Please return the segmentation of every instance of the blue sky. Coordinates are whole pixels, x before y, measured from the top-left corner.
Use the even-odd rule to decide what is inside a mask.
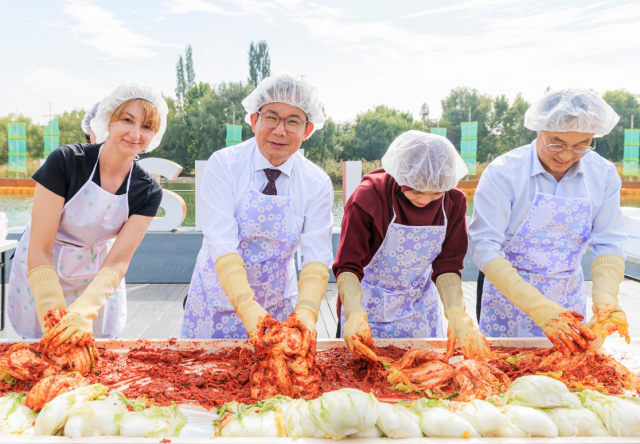
[[[270,47],[272,72],[301,73],[317,85],[328,115],[341,122],[377,105],[383,104],[418,115],[420,105],[426,101],[435,117],[441,112],[440,102],[453,87],[468,86],[492,96],[504,94],[511,100],[520,92],[530,102],[540,97],[546,88],[589,87],[600,93],[620,87],[640,95],[640,1],[475,0],[441,1],[370,0],[309,2],[294,0],[166,0],[153,1],[93,0],[28,1],[0,0],[0,117],[18,110],[43,124],[51,101],[53,112],[89,107],[123,81],[144,81],[162,90],[165,95],[174,96],[176,61],[188,43],[193,46],[196,80],[216,84],[223,81],[247,80],[248,72],[247,51],[251,41],[266,40]]]

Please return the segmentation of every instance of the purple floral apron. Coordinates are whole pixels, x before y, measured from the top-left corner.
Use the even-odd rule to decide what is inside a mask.
[[[254,291],[256,301],[277,320],[283,321],[293,312],[297,298],[297,280],[293,256],[299,244],[302,227],[294,213],[291,197],[266,195],[254,190],[250,186],[237,208],[234,215],[238,225],[239,246],[238,252],[244,260],[249,283]],[[191,281],[181,332],[183,338],[194,339],[247,339],[247,333],[242,323],[220,283],[208,247],[204,244],[200,251]]]
[[[445,219],[444,226],[407,226],[394,223],[396,217],[395,212],[382,244],[371,261],[364,269],[364,277],[361,283],[363,294],[362,303],[367,312],[369,324],[374,338],[419,338],[444,337],[443,328],[439,305],[439,295],[435,284],[432,280],[432,263],[440,253],[445,238],[447,223],[443,195],[442,200],[442,209]],[[342,330],[345,320],[344,312],[342,308],[341,319]]]
[[[83,186],[64,206],[52,251],[52,264],[57,273],[68,306],[82,294],[101,267],[117,235],[129,216],[128,197],[132,168],[129,174],[126,193],[122,195],[111,194],[92,181],[98,162],[97,162],[88,180]],[[27,259],[31,229],[30,221],[16,249],[8,287],[8,315],[14,330],[24,338],[38,338],[42,336],[40,325],[36,315],[34,300],[28,281]],[[96,338],[115,338],[124,330],[127,315],[125,278],[109,298],[93,323],[93,333]]]
[[[518,271],[520,276],[535,287],[547,298],[568,309],[586,315],[586,292],[581,264],[581,259],[587,248],[591,231],[591,206],[589,197],[573,198],[565,198],[539,192],[536,188],[536,193],[530,209],[518,230],[510,240],[504,250],[505,256]],[[505,298],[486,278],[483,287],[482,305],[480,319],[480,329],[488,337],[526,337],[545,336],[540,328],[536,326],[531,318]]]

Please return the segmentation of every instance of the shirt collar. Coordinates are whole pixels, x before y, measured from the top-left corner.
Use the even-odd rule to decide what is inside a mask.
[[[551,175],[544,168],[537,154],[536,141],[535,139],[531,144],[532,149],[531,158],[532,159],[531,166],[531,171],[530,176],[533,177],[539,174],[544,174]],[[563,178],[566,178],[568,180],[573,178],[579,173],[584,175],[584,162],[581,161],[582,159],[572,165]]]
[[[286,162],[279,166],[275,167],[263,156],[256,143],[255,147],[254,166],[254,171],[258,171],[270,168],[273,169],[277,169],[290,178],[294,162],[294,158],[297,154],[297,152],[288,158]]]

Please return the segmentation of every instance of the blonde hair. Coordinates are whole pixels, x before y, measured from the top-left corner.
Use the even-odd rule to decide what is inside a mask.
[[[133,98],[126,101],[119,105],[113,113],[110,119],[110,123],[119,119],[131,103],[135,102],[139,103],[143,111],[144,120],[143,124],[149,126],[155,132],[159,132],[161,121],[159,112],[155,105],[145,99]]]

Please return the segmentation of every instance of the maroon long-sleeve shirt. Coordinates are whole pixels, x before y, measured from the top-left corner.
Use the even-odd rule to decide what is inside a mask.
[[[414,205],[405,197],[396,181],[381,168],[364,176],[361,182],[347,202],[341,227],[341,237],[336,260],[332,267],[336,277],[343,272],[352,272],[362,280],[365,268],[381,246],[395,209],[396,218],[395,223],[412,226],[444,225],[444,215],[442,209],[442,198],[432,202],[425,207],[420,208]],[[441,253],[434,259],[432,280],[435,281],[440,274],[455,273],[459,275],[464,266],[464,259],[468,244],[465,216],[467,207],[466,195],[456,187],[444,194],[444,206],[448,221],[445,238]]]

